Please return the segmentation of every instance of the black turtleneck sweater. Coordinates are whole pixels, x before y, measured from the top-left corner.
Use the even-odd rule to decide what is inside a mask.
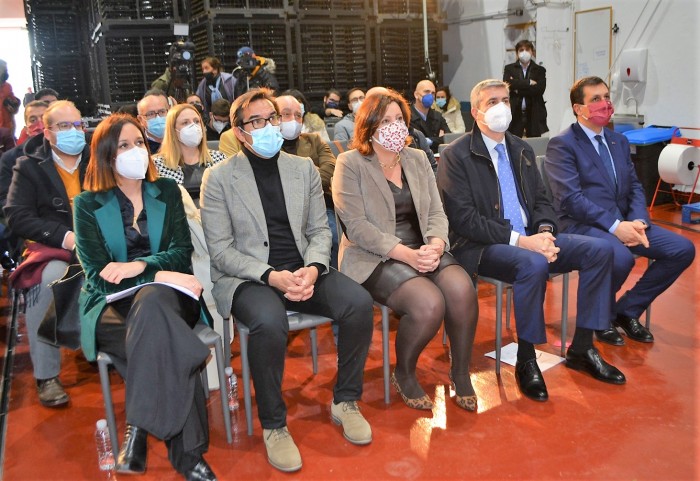
[[[267,262],[277,271],[288,270],[293,272],[304,266],[303,259],[297,247],[288,218],[284,194],[278,167],[278,161],[279,153],[268,159],[260,157],[243,145],[243,150],[250,162],[260,196],[267,226],[269,241],[269,257]],[[260,279],[267,283],[269,271]]]

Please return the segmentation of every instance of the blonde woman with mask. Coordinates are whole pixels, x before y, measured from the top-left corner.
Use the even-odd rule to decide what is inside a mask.
[[[224,160],[226,155],[216,150],[207,149],[206,133],[200,114],[194,106],[187,104],[180,104],[170,109],[167,116],[164,136],[160,149],[153,159],[160,176],[173,179],[184,187],[190,195],[198,208],[199,206],[199,195],[202,178],[205,169]]]

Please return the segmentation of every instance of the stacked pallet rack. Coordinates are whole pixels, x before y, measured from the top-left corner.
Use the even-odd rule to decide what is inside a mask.
[[[91,114],[94,106],[89,80],[89,65],[87,59],[87,44],[86,40],[84,4],[81,0],[25,0],[24,4],[30,41],[30,48],[32,59],[32,71],[35,91],[44,88],[51,88],[59,92],[61,97],[73,101],[83,114]]]
[[[192,0],[190,4],[190,35],[196,46],[195,55],[197,78],[201,80],[201,61],[208,56],[216,56],[221,60],[225,71],[230,72],[236,67],[236,53],[241,46],[250,46],[258,56],[272,59],[276,67],[275,74],[282,91],[294,85],[294,74],[295,64],[292,50],[294,31],[294,23],[291,18],[293,12],[288,0]]]
[[[295,5],[297,27],[296,46],[296,59],[299,66],[297,84],[311,102],[320,101],[328,88],[333,87],[343,92],[353,87],[360,87],[365,89],[374,83],[374,59],[371,10],[371,0],[296,0]]]
[[[90,60],[94,74],[93,80],[93,90],[101,104],[110,105],[113,112],[122,105],[137,102],[153,81],[163,74],[168,64],[169,47],[176,38],[173,33],[173,24],[182,22],[184,9],[181,2],[165,0],[92,0],[90,11]]]
[[[378,84],[391,87],[404,94],[409,100],[413,102],[413,92],[418,81],[425,79],[428,74],[424,51],[424,32],[421,0],[374,0],[374,11],[377,21],[376,35],[377,57],[377,76]],[[442,80],[442,35],[443,23],[438,8],[438,0],[427,0],[429,58],[432,69],[436,76],[435,84]]]

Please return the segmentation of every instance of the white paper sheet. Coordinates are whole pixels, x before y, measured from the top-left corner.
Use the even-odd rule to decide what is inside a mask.
[[[134,293],[138,290],[146,286],[151,285],[163,285],[168,286],[181,292],[187,295],[196,300],[200,299],[195,293],[188,289],[179,285],[163,282],[149,282],[151,283],[146,283],[123,290],[106,296],[106,302],[110,303],[115,301],[126,297]]]
[[[541,351],[536,349],[535,351],[537,359],[537,363],[541,371],[543,372],[551,368],[564,361],[565,359],[559,356]],[[518,344],[513,342],[501,348],[501,362],[514,366],[515,366],[517,357]],[[485,354],[485,356],[494,359],[496,358],[496,352],[495,350]]]

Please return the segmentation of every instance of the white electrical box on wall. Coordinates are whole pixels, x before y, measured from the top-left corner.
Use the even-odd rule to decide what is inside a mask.
[[[648,50],[645,48],[640,48],[636,49],[628,49],[623,51],[620,57],[620,72],[619,79],[624,82],[642,83],[646,81],[647,59]]]

